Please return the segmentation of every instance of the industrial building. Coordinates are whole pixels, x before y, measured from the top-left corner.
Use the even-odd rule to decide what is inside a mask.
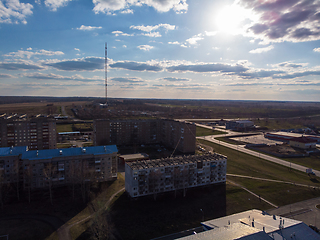
[[[304,135],[295,133],[281,132],[276,132],[270,133],[264,133],[264,137],[270,139],[289,143],[290,146],[295,147],[302,149],[314,149],[316,148],[316,144],[319,143],[320,139],[319,136],[313,135]]]
[[[117,178],[117,148],[114,144],[110,146],[102,146],[82,148],[51,149],[49,150],[30,150],[26,147],[14,147],[0,148],[0,174],[4,183],[19,183],[23,184],[24,188],[42,188],[47,186],[49,181],[54,186],[64,186],[73,183],[78,183],[82,181],[107,181]]]
[[[148,120],[94,120],[94,145],[104,145],[108,144],[125,145],[130,145],[134,144],[138,145],[145,144],[162,144],[168,147],[176,149],[183,153],[195,153],[196,130],[196,126],[193,124],[178,121],[162,119],[150,119]]]
[[[33,150],[52,149],[56,148],[57,139],[56,128],[56,122],[54,118],[41,115],[35,117],[29,118],[25,115],[20,116],[16,115],[9,115],[3,114],[0,118],[0,147],[23,146],[28,146],[28,149]]]
[[[243,131],[248,130],[254,128],[254,122],[249,120],[239,120],[235,121],[226,121],[226,129],[228,129],[238,131]]]
[[[200,223],[206,231],[181,238],[181,240],[205,240],[218,239],[231,240],[235,239],[250,240],[260,239],[258,240],[270,240],[301,239],[316,240],[320,240],[320,235],[313,230],[304,223],[300,221],[274,215],[270,215],[264,211],[256,210],[247,211],[216,219]]]
[[[185,190],[189,188],[213,184],[226,183],[227,157],[219,154],[214,154],[197,155],[183,156],[170,158],[151,160],[144,160],[129,162],[125,163],[125,187],[128,194],[133,198],[141,196],[149,195],[178,190]]]

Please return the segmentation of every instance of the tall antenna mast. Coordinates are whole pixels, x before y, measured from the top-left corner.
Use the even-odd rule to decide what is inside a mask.
[[[107,42],[105,42],[105,93],[106,103],[105,103],[107,106]]]

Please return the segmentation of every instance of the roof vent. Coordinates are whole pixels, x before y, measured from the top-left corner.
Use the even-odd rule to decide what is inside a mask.
[[[62,150],[59,150],[59,154],[62,155],[63,151],[62,153]]]

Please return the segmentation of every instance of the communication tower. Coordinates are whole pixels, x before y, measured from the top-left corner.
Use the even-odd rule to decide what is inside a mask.
[[[107,60],[108,62],[107,57],[107,42],[105,42],[105,67],[104,65],[105,69],[105,96],[106,100],[105,104],[107,105]]]

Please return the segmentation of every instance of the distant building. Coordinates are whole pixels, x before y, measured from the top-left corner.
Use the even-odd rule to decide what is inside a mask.
[[[188,188],[220,183],[225,183],[226,181],[227,157],[219,154],[207,154],[203,155],[192,155],[188,156],[151,160],[145,160],[129,162],[125,163],[125,173],[126,177],[125,182],[125,186],[126,190],[131,197],[136,197],[178,190],[184,190]]]
[[[119,163],[124,165],[126,161],[127,162],[130,162],[140,160],[147,160],[149,159],[149,155],[145,153],[138,153],[136,154],[127,154],[121,155],[118,157],[119,161]]]
[[[42,188],[47,186],[50,179],[53,186],[64,186],[73,182],[86,181],[107,181],[117,178],[117,148],[114,144],[110,146],[102,146],[82,148],[50,149],[52,150],[33,150],[29,151],[27,147],[14,147],[0,148],[0,172],[4,182],[9,183],[23,183],[24,188]]]
[[[297,239],[320,240],[320,235],[313,230],[303,222],[287,218],[274,215],[270,215],[265,212],[258,210],[251,210],[200,223],[206,231],[191,235],[186,237],[180,238],[182,240],[203,240],[216,239],[231,240],[235,239],[248,240],[253,240],[257,239],[262,240],[274,240]]]
[[[94,145],[104,145],[108,144],[125,145],[130,145],[137,144],[135,145],[148,144],[162,144],[168,147],[174,148],[183,153],[195,153],[196,130],[196,126],[193,124],[171,120],[157,119],[152,119],[150,120],[94,120]]]
[[[320,142],[320,137],[316,135],[304,135],[295,133],[287,132],[270,132],[264,134],[264,137],[270,139],[274,140],[288,143],[290,146],[295,147],[302,149],[314,149],[316,148],[316,144]]]
[[[5,115],[0,118],[0,147],[23,146],[28,146],[28,149],[33,150],[52,149],[56,148],[57,139],[56,128],[56,122],[54,118],[44,116],[40,115],[36,117],[32,118],[28,118],[24,115],[25,116],[9,116]]]
[[[252,121],[246,120],[240,120],[236,121],[227,121],[226,124],[226,129],[234,130],[238,131],[242,131],[247,130],[254,128],[254,123]]]
[[[289,144],[290,146],[302,149],[315,149],[316,147],[317,140],[311,139],[307,137],[296,137],[298,138],[293,138],[289,140]]]

